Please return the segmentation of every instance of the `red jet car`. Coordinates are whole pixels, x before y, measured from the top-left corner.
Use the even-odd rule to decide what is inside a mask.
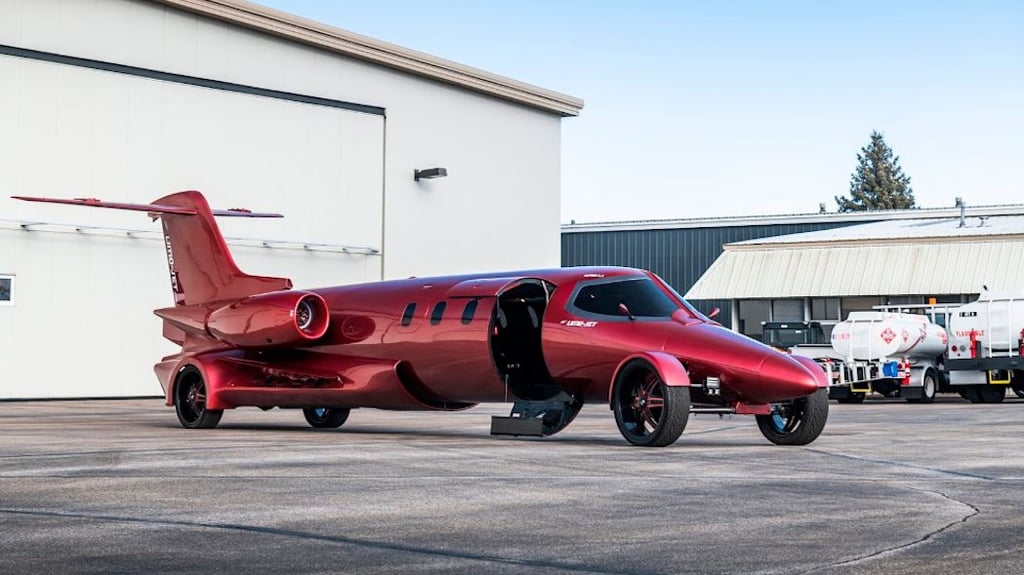
[[[289,279],[247,275],[237,268],[213,216],[277,216],[236,210],[212,211],[199,191],[184,191],[144,204],[18,197],[27,200],[144,211],[162,220],[174,305],[154,312],[164,320],[163,336],[181,346],[181,352],[164,358],[154,367],[169,404],[175,406],[180,424],[187,428],[213,428],[226,410],[242,406],[300,408],[313,428],[338,428],[356,407],[401,410],[464,410],[482,402],[514,402],[510,416],[492,418],[492,434],[547,436],[566,428],[586,403],[608,404],[624,439],[637,446],[666,446],[678,440],[691,413],[753,414],[763,435],[775,444],[804,445],[819,437],[828,417],[827,384],[823,371],[810,359],[791,356],[726,329],[697,311],[654,273],[627,267],[566,268],[396,280],[295,291]]]

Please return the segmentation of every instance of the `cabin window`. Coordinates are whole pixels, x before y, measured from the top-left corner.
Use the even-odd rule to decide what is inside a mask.
[[[479,300],[475,299],[470,299],[466,304],[463,311],[461,318],[461,322],[465,325],[469,325],[472,321],[474,315],[478,306]]]
[[[401,323],[402,326],[408,326],[411,324],[416,307],[416,303],[414,302],[408,304],[405,309],[402,316]]]
[[[626,313],[619,308],[623,304],[634,317],[646,317],[669,318],[679,307],[653,281],[646,277],[594,282],[580,288],[573,302],[574,307],[584,312],[606,316],[624,317]]]
[[[0,305],[12,304],[13,300],[13,276],[5,275],[0,275]]]
[[[446,307],[446,301],[441,301],[436,304],[431,314],[430,321],[431,325],[436,325],[440,323],[443,317],[444,312]]]

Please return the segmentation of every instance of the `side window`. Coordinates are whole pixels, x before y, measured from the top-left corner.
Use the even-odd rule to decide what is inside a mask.
[[[408,326],[411,324],[416,308],[416,303],[414,302],[408,304],[405,309],[402,316],[401,323],[402,326]]]
[[[13,303],[13,276],[4,275],[0,275],[0,305],[10,304]]]
[[[469,325],[472,321],[475,313],[478,306],[479,300],[475,299],[471,299],[471,300],[467,302],[464,308],[461,318],[461,322],[465,325]]]
[[[436,304],[431,314],[430,321],[431,325],[436,325],[440,323],[442,319],[444,312],[446,308],[446,301],[441,301]]]

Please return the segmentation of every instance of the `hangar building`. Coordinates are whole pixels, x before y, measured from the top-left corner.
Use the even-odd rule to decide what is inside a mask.
[[[1024,205],[990,206],[835,213],[563,225],[562,265],[608,264],[639,267],[655,271],[706,314],[715,306],[722,310],[718,322],[750,336],[760,337],[762,321],[820,321],[827,330],[851,311],[870,309],[875,305],[899,305],[925,303],[932,298],[941,303],[972,301],[984,287],[1005,289],[1024,288],[1024,274],[1018,273],[1024,260]]]
[[[142,204],[184,188],[202,190],[214,208],[240,207],[286,214],[285,220],[224,220],[221,227],[243,271],[291,277],[297,286],[312,287],[410,276],[559,265],[560,121],[581,111],[582,100],[239,0],[5,0],[0,3],[0,345],[0,399],[159,395],[151,364],[175,348],[160,337],[160,321],[149,311],[171,303],[159,227],[139,213],[18,202],[8,196],[89,197]]]

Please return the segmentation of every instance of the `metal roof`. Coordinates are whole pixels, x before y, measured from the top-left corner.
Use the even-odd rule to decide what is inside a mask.
[[[563,224],[561,228],[563,233],[647,230],[662,229],[681,229],[761,225],[814,223],[849,223],[928,218],[943,218],[958,217],[959,207],[941,207],[939,208],[919,208],[903,210],[882,210],[847,212],[824,212],[788,214],[662,219],[577,223]],[[1002,205],[972,206],[967,209],[971,216],[995,216],[1024,214],[1024,204],[1006,204]]]
[[[904,219],[876,222],[817,231],[756,239],[730,244],[737,247],[772,244],[810,244],[825,243],[833,245],[839,242],[889,242],[895,240],[925,240],[930,238],[940,240],[958,240],[989,237],[1024,236],[1024,208],[1017,215],[976,217],[972,215],[964,218],[962,223],[959,218]]]
[[[505,99],[564,116],[576,116],[584,106],[581,99],[514,80],[454,62],[354,33],[243,0],[157,0],[166,5],[343,55]]]
[[[993,289],[1024,288],[1024,215],[987,217],[982,225],[978,217],[967,217],[963,228],[958,218],[918,219],[879,222],[813,232],[727,244],[722,254],[686,294],[687,299],[746,299],[761,298],[980,293],[985,285]]]

